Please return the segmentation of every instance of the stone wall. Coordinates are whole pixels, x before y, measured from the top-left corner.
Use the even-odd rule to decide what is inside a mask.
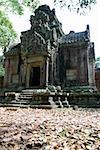
[[[80,46],[78,45],[73,46],[75,45],[67,46],[66,44],[65,46],[61,46],[59,50],[60,70],[60,79],[63,84],[65,84],[65,86],[69,84],[70,85],[88,85],[88,67],[87,58],[88,60],[87,55],[87,48],[85,44],[85,46],[83,45]]]
[[[19,85],[19,72],[18,68],[19,60],[18,56],[13,57],[15,56],[10,57],[12,56],[10,56],[6,58],[5,63],[5,70],[4,83],[4,87],[9,87],[7,86],[11,87],[15,87]]]

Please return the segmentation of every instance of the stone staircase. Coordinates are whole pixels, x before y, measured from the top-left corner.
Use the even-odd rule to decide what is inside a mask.
[[[21,90],[23,91],[19,94],[18,99],[20,101],[25,100],[23,101],[28,101],[32,100],[33,94],[33,90]]]
[[[58,108],[69,107],[69,105],[67,101],[67,100],[64,99],[63,101],[60,97],[55,96],[51,94],[51,95],[46,93],[46,92],[45,88],[44,90],[28,89],[24,89],[26,90],[22,90],[21,93],[15,93],[15,99],[13,99],[8,103],[4,103],[3,106],[5,105],[6,106],[22,107],[26,107],[39,108]],[[47,97],[46,94],[48,95]]]
[[[15,99],[11,100],[10,103],[4,105],[7,106],[5,105],[9,106],[20,107],[24,107],[27,108],[25,107],[40,108],[52,108],[52,107],[47,99],[41,99],[40,96],[35,96],[35,97],[32,95],[38,95],[37,92],[38,94],[38,90],[34,89],[25,89],[27,90],[22,90],[21,93],[17,94],[19,95],[16,94]]]

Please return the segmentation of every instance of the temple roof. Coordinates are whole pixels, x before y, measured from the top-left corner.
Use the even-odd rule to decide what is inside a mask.
[[[70,31],[69,34],[63,36],[59,39],[59,43],[62,44],[66,43],[67,44],[75,43],[86,42],[90,40],[90,38],[89,29],[85,30],[87,31],[79,32],[75,33],[74,31]],[[87,26],[87,28],[88,28],[88,27]]]
[[[5,53],[6,57],[7,55],[11,55],[18,54],[20,51],[21,44],[19,43],[15,43],[11,45],[10,44],[9,50]]]

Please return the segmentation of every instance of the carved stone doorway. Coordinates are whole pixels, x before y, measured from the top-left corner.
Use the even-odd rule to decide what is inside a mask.
[[[40,67],[33,67],[31,68],[30,77],[30,82],[29,83],[30,87],[36,87],[40,86]]]

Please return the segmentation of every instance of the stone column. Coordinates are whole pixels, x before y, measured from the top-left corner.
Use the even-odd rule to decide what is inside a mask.
[[[5,64],[5,73],[4,82],[4,86],[7,87],[11,85],[11,80],[12,66],[12,62],[11,58],[7,58]]]
[[[48,88],[48,83],[49,71],[49,59],[47,55],[46,62],[46,88]]]
[[[20,85],[22,86],[26,86],[26,72],[27,66],[26,59],[27,58],[23,57],[21,66],[20,67]]]
[[[4,87],[7,87],[8,83],[8,74],[9,70],[7,69],[9,69],[8,64],[8,59],[6,59],[5,62],[5,69],[4,82]]]
[[[29,88],[29,84],[30,76],[30,65],[28,63],[27,67],[26,80],[26,87]]]
[[[47,45],[47,50],[46,63],[46,88],[48,88],[48,84],[49,76],[49,61],[50,49],[51,45],[50,44],[50,40],[47,40],[46,47]]]
[[[88,55],[89,59],[88,57],[89,61],[89,69],[88,67],[89,71],[89,83],[91,86],[95,86],[95,60],[94,47],[93,43],[91,43],[89,51],[89,57]]]
[[[51,84],[53,84],[53,70],[54,72],[53,67],[54,67],[53,64],[54,62],[53,57],[53,53],[52,51],[51,58],[51,76],[50,74],[51,78]]]
[[[24,58],[24,83],[25,87],[27,86],[26,79],[27,81],[26,77],[27,71],[27,60],[28,59]]]
[[[87,50],[87,57],[88,69],[88,85],[91,85],[92,80],[91,77],[92,72],[91,71],[90,58],[89,54],[90,48],[90,42]]]

